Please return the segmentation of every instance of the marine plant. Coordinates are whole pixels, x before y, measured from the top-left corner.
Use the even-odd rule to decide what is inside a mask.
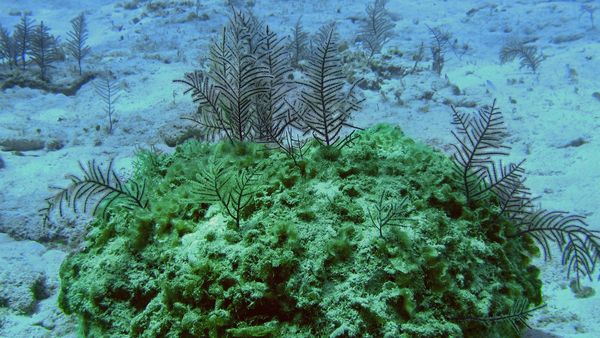
[[[446,31],[439,27],[432,27],[426,26],[430,32],[432,40],[430,47],[431,54],[432,58],[432,70],[439,75],[441,74],[445,61],[445,56],[450,45],[450,41],[452,36],[450,32]]]
[[[287,127],[296,118],[289,117],[289,111],[286,106],[285,99],[291,86],[288,76],[291,72],[290,62],[286,55],[286,50],[283,42],[283,38],[278,38],[276,34],[267,26],[261,44],[259,45],[258,52],[263,61],[268,77],[265,82],[266,90],[258,95],[256,102],[256,114],[254,126],[254,133],[257,141],[268,142],[276,141],[281,139],[283,132]]]
[[[486,106],[480,109],[475,117],[465,113],[460,113],[453,106],[453,123],[458,131],[452,133],[458,143],[452,145],[455,150],[453,157],[457,174],[464,188],[465,195],[469,203],[483,198],[492,191],[512,186],[523,171],[521,163],[507,167],[498,177],[496,170],[490,171],[490,165],[495,169],[493,157],[508,155],[507,150],[511,148],[503,144],[504,133],[506,132],[501,112],[494,101],[491,106]]]
[[[252,197],[256,194],[255,187],[258,179],[257,174],[259,167],[258,165],[252,168],[246,168],[233,175],[219,161],[215,160],[208,166],[210,167],[197,175],[198,187],[195,191],[202,199],[208,202],[218,202],[227,215],[233,219],[236,229],[241,230],[242,211],[252,202]],[[229,183],[234,175],[233,184]]]
[[[291,65],[295,68],[300,68],[300,62],[305,59],[308,55],[309,36],[302,26],[301,17],[299,17],[296,22],[292,30],[291,40],[288,46],[289,51],[291,60]]]
[[[354,84],[344,92],[345,83],[337,50],[337,37],[334,24],[321,27],[314,49],[306,65],[305,80],[299,81],[301,88],[286,78],[292,68],[282,40],[267,25],[265,29],[257,19],[234,9],[228,25],[224,28],[220,39],[212,44],[210,53],[211,67],[209,72],[196,71],[175,82],[187,85],[186,93],[190,93],[199,106],[195,114],[186,118],[196,123],[213,137],[224,137],[231,141],[253,141],[274,143],[289,149],[294,147],[283,146],[288,128],[293,127],[305,133],[310,133],[318,140],[328,146],[343,146],[352,139],[351,135],[341,137],[343,127],[355,128],[349,123],[351,113],[357,110],[361,101],[354,96]]]
[[[130,209],[134,207],[147,208],[149,203],[145,197],[146,188],[145,183],[138,183],[134,181],[125,184],[113,168],[113,161],[111,160],[105,170],[92,159],[85,165],[80,162],[79,165],[83,175],[79,176],[71,174],[66,177],[72,182],[66,188],[55,188],[56,194],[46,200],[47,206],[42,210],[45,226],[50,220],[51,214],[56,210],[62,217],[66,209],[72,209],[76,214],[79,210],[82,203],[82,211],[85,213],[91,210],[92,215],[98,215],[99,210],[104,217],[108,209],[112,204],[117,202],[123,207]]]
[[[407,211],[403,209],[407,201],[408,197],[404,197],[400,202],[395,202],[394,199],[389,198],[389,192],[385,191],[381,194],[378,202],[374,204],[372,208],[367,208],[367,214],[372,226],[378,231],[380,238],[384,239],[383,229],[392,226],[399,226],[401,221],[407,219],[400,216]]]
[[[529,319],[534,312],[544,308],[546,304],[541,305],[531,308],[529,302],[525,299],[522,298],[517,300],[507,314],[497,315],[499,316],[483,317],[477,317],[455,318],[455,320],[466,321],[475,321],[483,324],[489,327],[490,326],[499,323],[509,323],[515,332],[520,332],[522,327],[532,328],[528,323]]]
[[[2,90],[16,86],[42,90],[53,93],[61,93],[68,96],[75,95],[82,86],[96,77],[95,73],[89,72],[82,75],[81,67],[79,67],[81,76],[69,84],[64,83],[59,84],[51,83],[50,69],[55,68],[57,62],[64,61],[66,56],[59,37],[51,34],[50,29],[43,21],[36,25],[28,14],[24,14],[12,33],[0,25],[0,61],[8,66],[8,71],[3,76],[0,86]],[[90,49],[85,43],[87,36],[84,17],[80,15],[72,21],[73,31],[68,33],[69,38],[66,44],[67,51],[78,60],[80,66],[84,57],[88,54]],[[35,65],[37,70],[30,66]]]
[[[72,30],[68,34],[67,44],[66,47],[70,55],[77,60],[79,73],[80,77],[82,74],[82,61],[89,53],[91,49],[86,43],[88,36],[88,32],[85,17],[86,16],[82,13],[75,18],[71,20]]]
[[[405,137],[398,128],[382,125],[362,131],[334,159],[322,155],[327,147],[313,138],[306,154],[304,176],[299,173],[290,157],[255,143],[234,143],[224,140],[216,144],[190,142],[178,147],[176,153],[138,162],[131,183],[145,179],[147,206],[115,202],[106,209],[105,216],[94,221],[84,251],[72,254],[61,267],[60,307],[67,313],[77,314],[85,336],[284,336],[307,337],[316,335],[347,336],[408,336],[431,337],[482,334],[516,337],[523,325],[532,305],[542,302],[538,271],[529,260],[536,250],[526,236],[508,240],[488,229],[512,226],[488,202],[468,207],[448,157]],[[397,227],[388,223],[374,232],[367,214],[385,222],[390,200],[408,197]],[[374,207],[384,197],[379,215]]]
[[[182,81],[199,105],[195,120],[222,138],[218,143],[186,142],[169,155],[140,151],[131,180],[125,181],[113,170],[112,162],[105,171],[93,161],[81,167],[84,176],[71,176],[71,184],[48,201],[47,212],[80,205],[102,215],[93,220],[83,249],[70,255],[61,266],[59,305],[66,314],[77,314],[84,336],[310,337],[327,335],[331,337],[424,337],[461,336],[518,337],[532,312],[542,307],[541,280],[531,258],[537,254],[536,240],[546,253],[548,241],[558,243],[576,276],[596,273],[598,236],[577,222],[583,218],[558,212],[534,212],[520,164],[504,166],[494,158],[505,154],[502,117],[494,102],[474,117],[453,110],[457,141],[453,158],[406,137],[397,126],[379,125],[344,136],[340,134],[358,103],[339,76],[333,24],[323,27],[307,68],[306,80],[294,105],[281,94],[284,84],[276,79],[288,70],[272,61],[283,60],[277,37],[238,11],[211,48],[211,71],[190,73]],[[293,128],[312,137],[299,144],[292,134]]]
[[[359,40],[363,42],[365,47],[369,53],[371,58],[374,54],[381,52],[383,47],[394,35],[393,30],[395,26],[390,17],[389,13],[385,7],[388,1],[386,0],[373,0],[373,3],[367,5],[366,11],[367,15],[367,19],[364,23],[359,36]]]
[[[40,24],[35,27],[31,39],[31,59],[39,68],[39,79],[46,82],[49,81],[48,73],[49,69],[53,68],[53,63],[57,60],[58,56],[55,48],[57,43],[57,39],[49,33],[50,29],[41,20]]]
[[[595,11],[599,8],[597,5],[586,3],[581,5],[580,10],[582,14],[582,15],[586,13],[588,14],[591,24],[591,29],[595,29],[594,16]]]
[[[191,93],[194,101],[199,104],[196,114],[187,118],[199,125],[213,136],[218,137],[224,136],[231,141],[247,141],[254,140],[257,136],[255,131],[262,129],[258,124],[257,113],[257,107],[258,97],[268,92],[272,87],[267,87],[267,79],[271,77],[270,70],[264,63],[264,54],[259,54],[263,43],[274,38],[267,27],[265,36],[260,35],[260,28],[252,17],[239,12],[234,9],[228,25],[223,29],[221,38],[213,43],[210,50],[211,72],[206,73],[198,71],[187,74],[184,79],[174,81],[185,84],[188,88],[185,93]]]
[[[321,28],[318,35],[318,43],[306,66],[306,75],[308,80],[302,90],[300,100],[303,105],[302,110],[298,113],[301,118],[302,124],[301,128],[306,132],[312,134],[322,145],[342,147],[352,140],[352,134],[342,137],[341,132],[343,127],[357,128],[351,125],[349,121],[351,114],[359,109],[361,101],[354,96],[354,88],[360,80],[355,82],[346,93],[342,92],[345,82],[345,78],[342,73],[341,62],[337,49],[337,42],[334,23]]]
[[[108,120],[108,125],[107,130],[108,134],[112,134],[115,117],[115,105],[120,95],[120,91],[117,82],[112,79],[112,72],[107,72],[106,74],[98,79],[97,82],[94,82],[94,87],[97,94],[103,102],[104,106],[103,109],[107,116]]]
[[[17,67],[18,59],[18,54],[15,41],[13,37],[9,31],[5,28],[0,25],[0,59],[1,59],[8,64],[11,70]]]
[[[538,69],[542,61],[544,61],[546,57],[540,52],[536,46],[530,45],[524,41],[517,39],[511,39],[504,44],[500,52],[500,59],[501,63],[506,63],[512,61],[517,58],[520,60],[520,68],[528,68],[535,73]]]
[[[551,258],[551,243],[555,244],[562,253],[561,263],[567,267],[567,278],[574,277],[576,289],[580,289],[580,280],[586,277],[592,280],[596,267],[600,260],[600,231],[589,230],[584,216],[558,211],[542,209],[535,206],[529,190],[525,185],[525,177],[524,160],[504,166],[501,161],[497,162],[495,157],[508,155],[509,147],[502,142],[507,132],[501,113],[494,100],[491,105],[482,107],[475,116],[459,112],[453,107],[453,123],[458,129],[452,132],[458,142],[454,145],[453,161],[455,165],[456,176],[462,186],[468,203],[472,204],[476,201],[493,195],[498,201],[499,212],[512,222],[515,228],[507,236],[508,240],[528,235],[541,247],[545,261]]]
[[[28,62],[28,54],[33,51],[33,44],[35,35],[39,34],[38,30],[34,32],[34,20],[31,19],[28,14],[23,14],[19,23],[15,28],[14,36],[16,52],[18,57],[20,60],[19,62],[21,66],[22,70],[25,70]]]

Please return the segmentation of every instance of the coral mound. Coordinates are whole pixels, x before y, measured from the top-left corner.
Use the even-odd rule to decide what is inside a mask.
[[[294,161],[283,153],[252,143],[186,143],[170,155],[147,153],[137,159],[135,181],[145,180],[150,209],[130,209],[116,205],[92,224],[85,249],[68,257],[61,269],[60,307],[66,312],[79,315],[82,333],[90,337],[124,336],[145,337],[366,337],[519,336],[509,322],[486,320],[508,314],[518,300],[541,303],[541,281],[529,258],[538,251],[528,237],[506,238],[515,227],[499,215],[491,198],[467,207],[460,184],[455,182],[451,161],[445,155],[405,137],[398,128],[380,125],[357,133],[358,138],[344,148],[324,147],[311,140],[302,159]],[[208,193],[211,181],[223,200]]]

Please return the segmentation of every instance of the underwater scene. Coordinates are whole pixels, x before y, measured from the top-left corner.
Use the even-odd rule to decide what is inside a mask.
[[[518,0],[491,1],[317,0],[0,0],[0,337],[600,337],[600,80],[600,1]]]

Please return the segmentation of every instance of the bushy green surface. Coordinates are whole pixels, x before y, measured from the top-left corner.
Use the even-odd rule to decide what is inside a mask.
[[[64,311],[80,315],[82,335],[97,337],[120,336],[151,337],[256,337],[271,336],[300,337],[368,337],[517,336],[507,323],[486,326],[480,321],[466,321],[459,318],[487,318],[508,313],[515,300],[525,297],[532,303],[542,302],[538,270],[530,264],[530,256],[537,251],[531,242],[522,238],[507,240],[505,235],[513,226],[497,216],[492,201],[466,208],[463,194],[452,178],[452,163],[442,154],[404,137],[398,128],[381,125],[359,133],[361,137],[341,151],[313,146],[298,165],[278,151],[266,151],[261,145],[221,143],[214,145],[187,142],[172,155],[139,157],[136,180],[146,179],[151,210],[112,208],[109,221],[97,220],[93,225],[86,249],[69,257],[62,266],[60,304]],[[199,175],[218,158],[230,173],[260,163],[254,198],[243,211],[240,230],[219,204],[205,200],[199,193]],[[400,226],[385,226],[382,238],[366,216],[386,190],[391,201],[408,196]]]

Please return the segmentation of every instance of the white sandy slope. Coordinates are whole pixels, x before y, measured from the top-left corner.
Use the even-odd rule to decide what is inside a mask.
[[[399,124],[408,135],[444,149],[453,141],[450,133],[451,109],[442,102],[447,98],[489,104],[494,97],[503,111],[510,134],[513,161],[527,157],[528,185],[535,195],[543,195],[541,201],[544,208],[569,211],[587,216],[590,227],[600,230],[600,215],[597,211],[600,200],[600,139],[597,134],[600,123],[600,101],[591,95],[600,89],[600,29],[592,28],[589,15],[581,9],[581,1],[395,1],[389,2],[388,7],[396,19],[396,36],[388,45],[411,55],[422,42],[431,41],[427,26],[440,27],[452,33],[459,43],[470,46],[466,54],[449,53],[441,79],[429,71],[386,83],[385,89],[401,89],[403,105],[384,99],[380,93],[365,90],[366,99],[363,109],[355,115],[355,124],[364,127],[379,122]],[[118,77],[122,94],[117,106],[117,122],[112,136],[105,133],[106,117],[90,83],[72,97],[44,93],[37,90],[14,88],[0,92],[0,138],[21,136],[62,139],[66,146],[58,151],[26,152],[20,156],[7,152],[0,153],[7,167],[0,170],[0,226],[18,237],[43,239],[46,230],[55,238],[43,245],[64,251],[51,250],[54,264],[71,249],[55,239],[61,236],[74,240],[67,229],[42,229],[36,210],[42,208],[50,186],[65,184],[64,173],[78,172],[77,160],[116,158],[116,168],[125,174],[130,168],[130,159],[137,146],[155,145],[165,150],[158,128],[179,122],[180,115],[192,111],[193,104],[172,81],[199,66],[200,57],[206,54],[209,40],[227,19],[224,1],[203,1],[199,12],[208,14],[208,20],[184,20],[195,8],[182,6],[183,13],[147,11],[143,2],[138,9],[126,10],[111,1],[0,1],[0,24],[11,29],[19,18],[8,14],[12,11],[30,10],[37,22],[42,20],[65,41],[70,19],[83,10],[88,16],[92,54],[84,63],[86,70],[111,71]],[[577,300],[568,287],[565,270],[556,256],[552,262],[539,261],[543,274],[546,308],[536,313],[530,323],[536,330],[528,333],[533,336],[600,337],[600,295]],[[300,14],[306,31],[315,32],[320,25],[335,19],[343,39],[353,41],[359,28],[355,19],[364,16],[365,1],[258,1],[254,7],[255,14],[266,20],[277,33],[288,34]],[[27,315],[5,310],[0,311],[0,337],[63,336],[76,331],[73,319],[62,318],[52,301],[56,296],[56,287],[47,289],[51,297],[40,302],[34,312]],[[48,281],[56,280],[56,269],[43,269],[20,263],[27,256],[26,262],[48,263],[43,258],[48,249],[31,241],[17,242],[3,235],[2,244],[16,254],[3,255],[1,270],[6,273],[21,270],[43,271]],[[536,39],[534,43],[547,57],[536,74],[518,67],[518,63],[499,64],[498,55],[502,43],[512,36]],[[55,75],[72,73],[72,63],[67,62],[54,71]],[[463,94],[454,98],[448,88],[448,82],[458,86]],[[420,98],[424,89],[436,92],[429,102]],[[580,138],[587,142],[580,146],[564,146]],[[599,282],[584,281],[584,285],[599,289]]]

